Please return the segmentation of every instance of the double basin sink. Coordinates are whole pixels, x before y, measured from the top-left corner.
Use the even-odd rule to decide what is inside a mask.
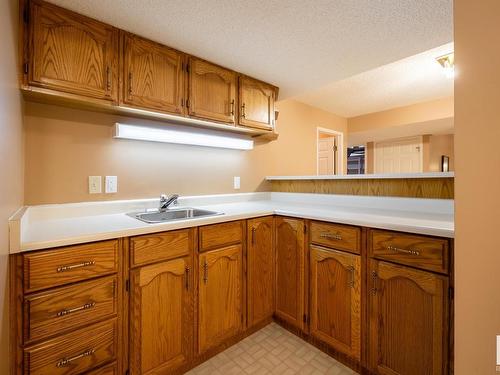
[[[150,211],[143,212],[137,213],[128,213],[127,215],[144,222],[152,224],[155,223],[169,222],[173,221],[182,220],[193,219],[201,217],[223,215],[223,213],[208,210],[193,208],[179,208],[177,209],[170,209]]]

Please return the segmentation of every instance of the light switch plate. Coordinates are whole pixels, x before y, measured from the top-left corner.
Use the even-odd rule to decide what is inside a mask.
[[[234,189],[240,189],[240,178],[239,176],[235,176],[234,179],[234,184],[233,182]]]
[[[102,180],[101,176],[89,176],[88,182],[89,184],[89,194],[97,194],[102,193]]]
[[[117,185],[117,176],[105,176],[105,193],[117,193],[118,186]]]

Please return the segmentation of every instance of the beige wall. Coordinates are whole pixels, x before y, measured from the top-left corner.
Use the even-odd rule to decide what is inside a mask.
[[[381,129],[396,126],[408,124],[417,123],[446,118],[454,117],[454,108],[453,97],[450,97],[416,104],[368,114],[350,118],[348,120],[348,124],[349,132],[360,132],[377,129]]]
[[[498,238],[500,223],[500,150],[499,146],[500,132],[500,0],[473,1],[469,0],[454,0],[455,57],[457,74],[455,85],[455,209],[456,232],[455,253],[456,291],[455,296],[455,374],[460,375],[495,375],[496,335],[500,335],[500,246]]]
[[[429,136],[429,156],[428,163],[424,163],[424,171],[435,172],[441,171],[441,163],[442,155],[445,155],[449,157],[449,170],[454,171],[454,134],[449,134],[447,135],[433,135]]]
[[[17,50],[17,0],[9,0],[0,2],[0,37],[2,49],[0,60],[0,190],[0,322],[0,374],[8,374],[8,284],[7,280],[8,252],[8,231],[7,218],[23,204],[23,166],[22,111],[22,100],[18,90],[16,62]]]
[[[117,120],[133,123],[147,122],[142,120],[121,119],[117,116],[34,103],[27,103],[25,112],[26,146],[25,198],[27,204],[149,197],[157,197],[160,193],[201,194],[238,192],[233,189],[233,176],[241,176],[241,192],[271,189],[264,180],[265,175],[282,174],[316,174],[316,126],[347,132],[346,119],[292,100],[278,102],[280,113],[278,124],[279,137],[277,141],[258,145],[250,152],[112,139],[112,127]],[[118,175],[119,194],[102,194],[88,195],[88,175]]]

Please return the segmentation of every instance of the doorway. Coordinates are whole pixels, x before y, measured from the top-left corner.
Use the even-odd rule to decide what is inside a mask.
[[[317,127],[317,175],[335,175],[342,174],[343,168],[343,160],[342,156],[343,144],[343,133],[328,129]]]

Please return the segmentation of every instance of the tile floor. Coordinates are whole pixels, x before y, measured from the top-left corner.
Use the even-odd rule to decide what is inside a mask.
[[[272,323],[221,353],[188,372],[191,375],[201,375],[264,374],[275,374],[286,375],[299,374],[303,375],[312,374],[317,375],[321,374],[338,375],[351,375],[358,374],[299,338],[274,323]]]

